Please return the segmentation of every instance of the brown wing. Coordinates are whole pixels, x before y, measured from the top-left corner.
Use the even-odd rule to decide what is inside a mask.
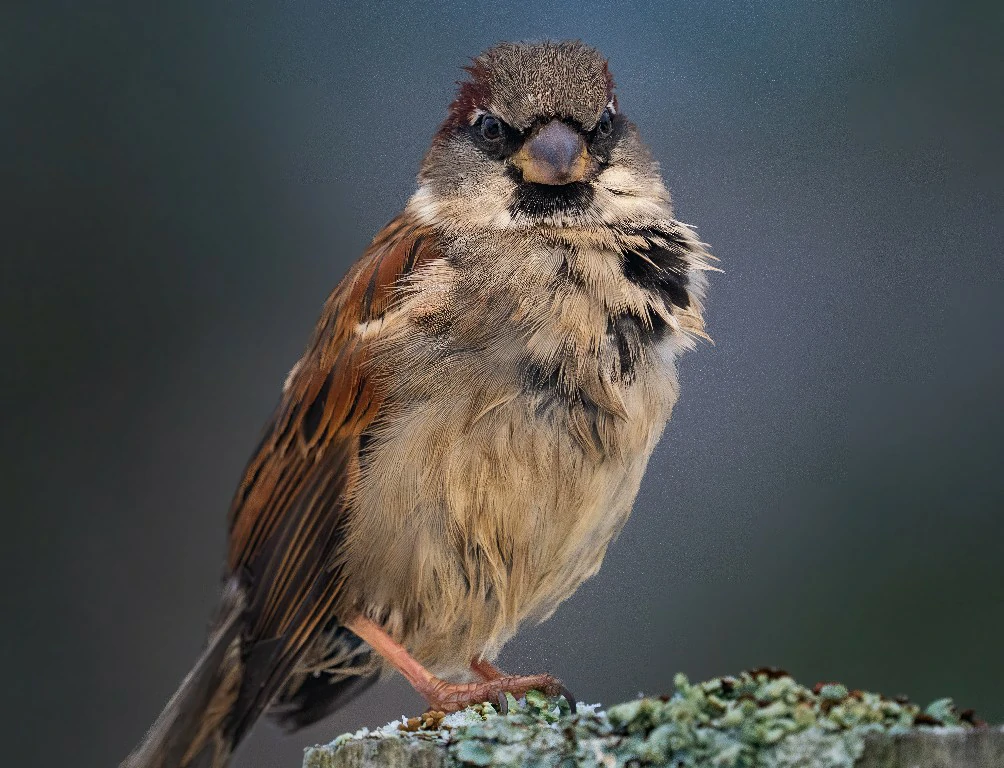
[[[439,256],[430,230],[407,217],[398,217],[383,230],[327,300],[309,348],[291,374],[282,397],[231,505],[228,569],[241,577],[248,595],[244,640],[245,674],[232,723],[237,738],[251,726],[276,693],[328,618],[341,586],[341,576],[331,565],[340,544],[349,511],[345,502],[359,476],[360,440],[379,413],[382,395],[365,374],[366,345],[356,335],[357,324],[381,318],[401,295],[401,285],[419,264]]]

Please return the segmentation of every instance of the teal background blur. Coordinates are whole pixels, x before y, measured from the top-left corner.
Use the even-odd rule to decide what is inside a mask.
[[[10,765],[114,766],[138,740],[198,654],[221,570],[226,509],[240,472],[328,290],[414,189],[414,173],[468,58],[497,40],[580,37],[609,55],[622,106],[659,158],[682,220],[695,224],[726,270],[712,279],[707,323],[715,340],[682,360],[683,398],[647,474],[633,518],[594,577],[542,627],[524,630],[501,660],[516,672],[553,671],[587,702],[668,691],[678,669],[698,678],[762,664],[783,665],[807,683],[830,678],[924,701],[948,694],[993,721],[1004,722],[1004,453],[1001,235],[1003,18],[1000,4],[912,2],[358,3],[202,3],[159,4],[117,2],[10,4],[0,14],[0,272],[2,551],[3,762]],[[298,766],[303,746],[421,709],[420,699],[396,678],[374,689],[324,725],[286,739],[264,721],[237,756],[237,767]]]

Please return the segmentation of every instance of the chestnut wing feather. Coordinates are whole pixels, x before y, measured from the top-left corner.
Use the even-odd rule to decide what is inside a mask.
[[[378,387],[365,375],[367,346],[357,335],[358,324],[382,318],[402,294],[402,284],[417,266],[439,256],[430,230],[403,216],[389,223],[328,298],[308,349],[289,377],[283,396],[246,471],[231,507],[228,570],[242,579],[248,597],[243,643],[245,674],[231,726],[238,739],[271,701],[328,620],[343,582],[334,562],[349,514],[348,499],[360,473],[360,439],[378,416],[382,400]]]

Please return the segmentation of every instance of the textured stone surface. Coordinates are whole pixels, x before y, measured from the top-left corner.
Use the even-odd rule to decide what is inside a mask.
[[[1004,728],[980,728],[966,731],[923,730],[896,736],[880,735],[867,738],[864,754],[855,768],[1004,768]]]
[[[778,670],[762,669],[695,684],[678,675],[673,696],[639,699],[602,710],[597,706],[580,706],[578,714],[571,715],[563,699],[549,700],[533,691],[520,703],[510,698],[510,713],[502,717],[487,703],[447,717],[435,713],[341,736],[330,744],[306,750],[305,768],[496,766],[501,767],[652,766],[740,768],[1004,768],[1004,730],[982,726],[970,712],[958,712],[948,699],[937,700],[924,709],[905,700],[892,700],[871,692],[849,691],[840,684],[820,684],[809,690]]]

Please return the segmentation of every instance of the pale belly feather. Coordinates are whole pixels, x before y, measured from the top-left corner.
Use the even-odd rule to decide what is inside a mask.
[[[519,394],[472,421],[458,417],[458,401],[448,396],[400,410],[387,437],[376,440],[355,503],[350,533],[355,542],[346,565],[347,587],[352,589],[354,573],[365,574],[365,593],[358,593],[358,602],[405,644],[418,659],[441,674],[461,673],[472,656],[493,658],[523,620],[543,620],[586,579],[597,572],[608,545],[628,517],[646,465],[676,398],[676,379],[672,369],[656,363],[621,390],[626,416],[607,424],[612,451],[587,451],[576,440],[560,409],[542,416],[538,400]]]
[[[353,498],[342,565],[348,600],[382,625],[428,667],[440,674],[463,673],[472,657],[493,658],[524,620],[543,620],[586,579],[597,572],[608,545],[628,517],[648,461],[679,393],[674,361],[681,342],[671,336],[638,353],[628,374],[621,373],[624,354],[611,330],[611,311],[645,317],[653,297],[625,278],[619,254],[581,247],[576,256],[517,239],[499,258],[511,260],[487,284],[476,267],[465,272],[443,262],[425,269],[422,285],[388,322],[365,332],[376,334],[384,386],[396,402],[369,444]],[[547,378],[569,365],[577,396]],[[535,364],[544,373],[528,384],[527,374]],[[490,307],[496,319],[487,322],[484,308]],[[572,275],[561,283],[562,268]]]

